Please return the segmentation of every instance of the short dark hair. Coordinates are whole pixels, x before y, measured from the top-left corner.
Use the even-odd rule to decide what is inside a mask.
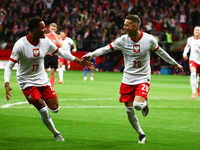
[[[34,17],[30,19],[28,23],[28,27],[29,31],[31,31],[32,33],[33,28],[34,28],[39,25],[40,22],[44,20],[43,19],[38,17]]]
[[[128,15],[128,17],[127,15],[125,19],[130,20],[134,23],[137,23],[140,27],[141,21],[138,15]]]
[[[65,30],[61,30],[60,32],[64,32],[65,34]]]

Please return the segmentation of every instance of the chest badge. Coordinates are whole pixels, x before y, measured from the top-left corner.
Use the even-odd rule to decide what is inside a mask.
[[[39,49],[33,49],[33,56],[36,57],[40,56],[40,52]]]
[[[140,53],[140,45],[133,45],[133,49],[134,53]]]

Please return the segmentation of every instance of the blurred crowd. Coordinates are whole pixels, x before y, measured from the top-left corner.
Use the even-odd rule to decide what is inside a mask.
[[[103,46],[112,41],[123,33],[123,24],[125,16],[129,14],[136,14],[140,16],[142,21],[141,30],[153,34],[157,36],[161,35],[161,32],[170,32],[177,35],[178,39],[181,40],[182,36],[187,34],[186,30],[188,26],[195,26],[199,23],[200,5],[200,0],[146,0],[144,1],[134,0],[64,0],[23,0],[0,0],[0,41],[9,42],[14,42],[28,33],[27,25],[29,18],[36,16],[42,17],[44,20],[47,26],[54,21],[58,26],[58,32],[64,29],[69,37],[71,37],[76,43],[79,49],[83,49],[86,51],[91,51],[100,46]]]
[[[200,0],[146,0],[142,1],[136,0],[0,0],[0,43],[14,43],[21,37],[28,33],[27,25],[29,18],[38,16],[44,19],[47,29],[52,22],[56,23],[58,27],[58,32],[65,29],[67,36],[72,38],[77,46],[78,51],[92,51],[99,47],[106,45],[124,33],[123,28],[124,18],[130,14],[136,14],[140,16],[142,23],[141,30],[154,35],[160,43],[164,42],[168,40],[167,34],[169,34],[170,42],[173,40],[173,36],[175,36],[176,40],[180,40],[192,33],[193,28],[200,23]],[[192,30],[188,31],[191,26]]]

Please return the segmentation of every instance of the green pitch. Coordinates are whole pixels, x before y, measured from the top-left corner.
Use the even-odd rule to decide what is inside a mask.
[[[37,111],[33,106],[28,104],[24,96],[18,86],[16,78],[16,72],[13,70],[10,85],[13,89],[11,92],[12,96],[10,102],[6,102],[3,78],[3,70],[0,70],[1,85],[0,90],[0,149],[5,150],[34,150],[38,149],[45,150],[99,150],[127,150],[132,149],[147,150],[193,150],[200,149],[200,98],[197,94],[196,100],[190,99],[191,93],[189,76],[159,75],[152,75],[151,86],[149,94],[149,102],[150,111],[147,117],[143,117],[140,111],[136,111],[141,127],[146,134],[147,142],[145,145],[138,144],[138,135],[128,122],[125,111],[124,104],[118,102],[119,90],[122,78],[122,73],[102,72],[95,72],[94,81],[83,81],[83,71],[70,71],[64,72],[64,84],[58,84],[58,72],[56,79],[55,90],[58,96],[61,108],[58,114],[50,113],[56,127],[62,134],[66,141],[62,142],[56,142],[50,132],[43,124]]]

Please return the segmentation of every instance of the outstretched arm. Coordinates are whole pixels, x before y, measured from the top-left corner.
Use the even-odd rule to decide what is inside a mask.
[[[109,45],[106,46],[101,48],[99,48],[91,53],[87,54],[81,57],[85,60],[88,60],[98,56],[100,56],[104,54],[108,53],[112,51]]]
[[[184,73],[183,67],[179,64],[172,58],[171,59],[170,55],[166,52],[160,47],[156,52],[156,54],[157,54],[163,59],[167,62],[173,65],[179,70],[183,73]]]
[[[64,58],[65,59],[70,60],[68,61],[73,61],[79,64],[83,67],[87,69],[91,68],[93,64],[93,63],[83,59],[78,58],[72,55],[72,54],[65,51],[61,49],[59,49],[57,53],[58,55],[59,56]]]

